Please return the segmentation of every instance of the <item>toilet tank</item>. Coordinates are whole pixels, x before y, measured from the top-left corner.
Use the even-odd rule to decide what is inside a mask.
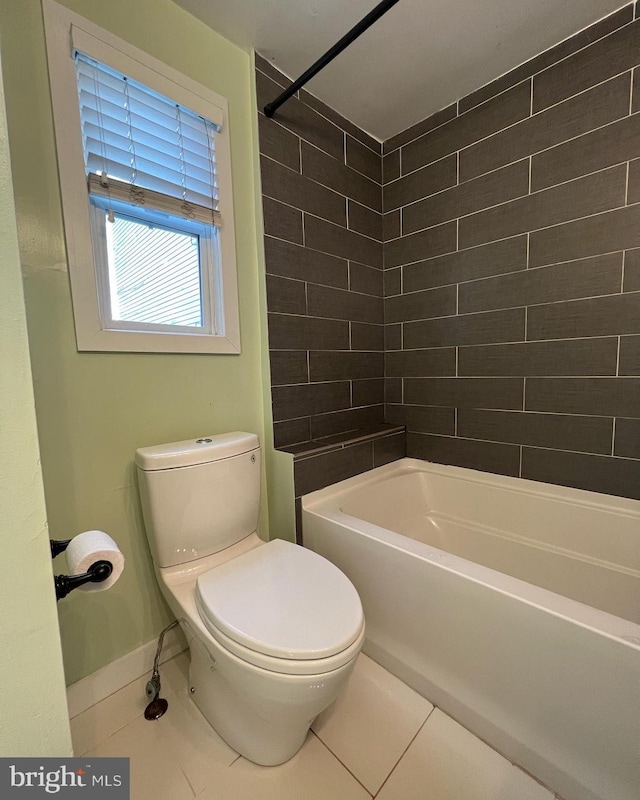
[[[168,567],[186,563],[223,550],[256,531],[259,511],[260,487],[260,453],[258,437],[253,433],[234,432],[138,449],[135,458],[145,527],[155,566]]]

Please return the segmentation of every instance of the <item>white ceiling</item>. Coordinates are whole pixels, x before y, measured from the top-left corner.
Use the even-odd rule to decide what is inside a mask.
[[[625,5],[629,0],[436,0],[401,0],[306,86],[308,90],[351,121],[380,140],[385,140]],[[372,0],[175,0],[178,4],[242,48],[254,48],[291,78],[296,78],[378,3]]]

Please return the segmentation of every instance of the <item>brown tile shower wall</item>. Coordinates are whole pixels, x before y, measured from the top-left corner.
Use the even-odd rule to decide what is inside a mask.
[[[268,311],[275,445],[282,448],[383,423],[384,411],[384,353],[381,144],[303,91],[286,103],[270,121],[261,112],[265,104],[275,98],[289,82],[264,59],[257,56],[257,85],[264,220]]]
[[[629,6],[385,143],[383,152],[384,198],[386,422],[406,425],[409,456],[640,499],[640,21]]]

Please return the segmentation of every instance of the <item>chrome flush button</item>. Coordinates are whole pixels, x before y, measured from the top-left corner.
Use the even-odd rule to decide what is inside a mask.
[[[209,438],[199,438],[201,439],[197,439],[195,443],[200,444],[207,443],[211,443],[213,439]]]

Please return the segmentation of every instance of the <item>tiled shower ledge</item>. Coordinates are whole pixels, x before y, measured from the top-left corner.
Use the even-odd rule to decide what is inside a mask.
[[[311,455],[338,450],[362,441],[371,441],[395,434],[403,433],[405,429],[403,425],[381,424],[374,426],[368,427],[296,444],[278,448],[278,450],[292,454],[296,460]]]

